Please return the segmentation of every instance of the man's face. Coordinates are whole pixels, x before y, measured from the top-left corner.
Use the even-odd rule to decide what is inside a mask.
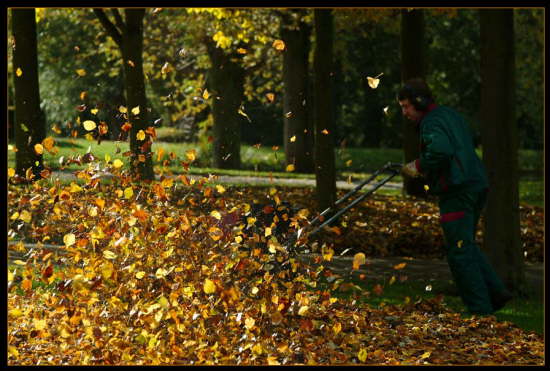
[[[416,122],[420,121],[423,116],[423,112],[417,110],[410,102],[408,98],[399,101],[399,105],[401,106],[402,113],[405,117],[414,122]]]

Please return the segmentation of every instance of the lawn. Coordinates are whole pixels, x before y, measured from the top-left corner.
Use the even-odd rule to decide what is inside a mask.
[[[195,143],[182,143],[154,142],[151,149],[155,153],[154,160],[155,171],[160,174],[180,174],[185,171],[181,165],[181,161],[186,161],[186,152],[192,150],[196,151],[196,159],[189,169],[189,174],[209,175],[207,174],[227,175],[298,178],[314,179],[314,174],[303,174],[284,171],[284,148],[242,145],[241,150],[242,170],[223,170],[209,167],[199,145]],[[60,149],[56,155],[46,152],[44,156],[47,166],[55,170],[63,170],[74,171],[83,168],[87,165],[80,165],[72,164],[63,168],[60,164],[60,159],[67,160],[90,152],[100,161],[119,159],[126,163],[123,154],[129,150],[128,142],[103,141],[99,143],[85,139],[56,138],[56,146]],[[346,180],[351,176],[355,181],[367,177],[370,172],[380,168],[388,162],[402,162],[402,151],[398,149],[358,148],[337,148],[335,153],[336,157],[336,169],[338,179]],[[530,175],[521,177],[519,186],[520,202],[543,207],[544,203],[543,157],[541,151],[527,150],[519,150],[519,165],[523,172]],[[15,167],[15,154],[11,149],[8,153],[8,167]],[[162,150],[164,153],[158,162],[157,156]],[[401,178],[397,176],[393,181],[400,182]],[[163,164],[163,161],[171,159],[170,163]]]

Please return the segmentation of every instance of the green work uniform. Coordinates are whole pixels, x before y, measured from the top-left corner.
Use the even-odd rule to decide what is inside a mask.
[[[468,125],[462,116],[449,107],[432,105],[420,124],[420,136],[421,154],[416,163],[417,168],[425,178],[430,192],[439,196],[440,220],[444,235],[448,263],[461,297],[470,312],[477,314],[489,314],[495,311],[495,301],[503,292],[507,292],[506,288],[475,241],[476,229],[481,212],[485,204],[488,183],[483,164],[475,152],[472,136]]]

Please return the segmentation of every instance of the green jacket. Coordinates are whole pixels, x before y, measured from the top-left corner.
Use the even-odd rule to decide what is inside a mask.
[[[420,123],[420,157],[416,162],[417,168],[426,178],[430,193],[442,196],[472,191],[478,191],[488,188],[487,176],[483,165],[475,151],[473,140],[468,124],[460,114],[447,106],[436,106],[424,116]]]

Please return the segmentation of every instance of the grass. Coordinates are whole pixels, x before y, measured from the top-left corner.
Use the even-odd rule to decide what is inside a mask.
[[[189,174],[206,175],[210,174],[236,176],[250,176],[282,178],[315,179],[314,174],[303,174],[284,171],[284,152],[283,148],[243,145],[241,147],[242,170],[219,169],[208,167],[208,162],[199,145],[195,143],[180,143],[154,142],[152,148],[154,154],[154,164],[156,173],[173,174],[181,174],[184,170],[181,165],[181,161],[186,161],[186,152],[190,150],[196,150],[196,159],[189,168]],[[402,151],[398,149],[356,148],[336,148],[335,153],[336,170],[338,179],[345,180],[352,176],[355,181],[365,178],[371,172],[380,168],[389,161],[394,162],[402,162]],[[56,155],[45,152],[44,159],[47,166],[54,170],[61,170],[59,158],[69,159],[90,152],[100,161],[105,161],[107,155],[113,161],[118,158],[126,163],[128,158],[122,155],[129,150],[129,142],[102,141],[101,144],[82,138],[54,138],[59,151]],[[519,150],[519,164],[522,171],[528,172],[530,176],[519,179],[520,202],[543,207],[544,203],[544,182],[542,176],[544,164],[541,151],[527,150]],[[11,149],[8,153],[8,167],[15,167],[15,154]],[[68,171],[75,171],[83,168],[87,165],[72,164],[63,168]],[[174,160],[164,167],[162,161],[168,159],[172,153]],[[155,160],[162,148],[164,155],[160,162]],[[392,180],[399,183],[402,179],[397,176]]]

